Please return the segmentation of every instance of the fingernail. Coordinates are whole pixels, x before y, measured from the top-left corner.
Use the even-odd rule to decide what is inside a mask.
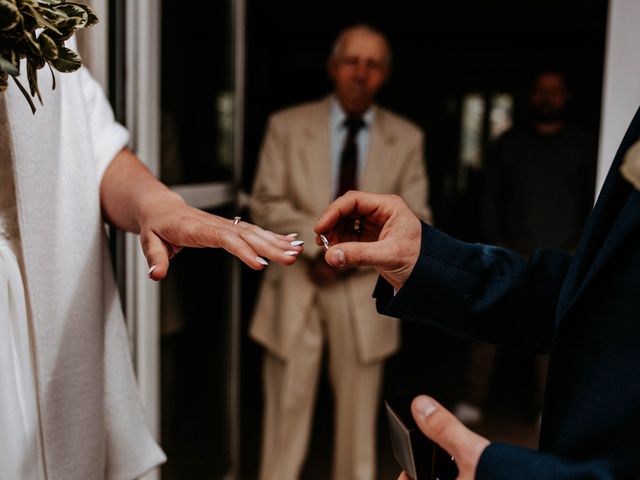
[[[292,256],[296,256],[300,253],[296,251],[286,251],[285,250],[284,255]]]
[[[259,256],[258,255],[255,259],[257,262],[264,266],[268,266],[269,264],[269,262],[265,259]]]
[[[419,420],[423,421],[436,410],[436,406],[434,402],[428,397],[424,396],[418,396],[414,401],[414,405],[418,412]]]
[[[331,253],[331,262],[333,265],[340,266],[340,267],[344,266],[346,262],[345,257],[345,252],[340,249],[334,249]]]
[[[292,246],[300,246],[304,245],[305,242],[301,240],[291,241],[290,244]]]
[[[296,238],[298,237],[298,233],[291,233],[285,236],[288,238]]]
[[[157,266],[158,265],[153,265],[149,268],[148,273],[148,277],[151,278],[151,274],[156,270]]]

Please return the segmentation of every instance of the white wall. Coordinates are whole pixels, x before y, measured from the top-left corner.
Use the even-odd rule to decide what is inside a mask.
[[[598,161],[597,192],[599,192],[605,177],[621,140],[636,110],[640,104],[640,0],[610,0],[607,33],[602,110]]]

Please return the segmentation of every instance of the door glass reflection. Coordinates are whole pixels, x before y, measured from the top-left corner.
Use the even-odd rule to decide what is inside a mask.
[[[171,185],[231,180],[232,176],[231,152],[233,115],[233,78],[232,5],[231,0],[208,2],[162,0],[161,109],[161,180]]]

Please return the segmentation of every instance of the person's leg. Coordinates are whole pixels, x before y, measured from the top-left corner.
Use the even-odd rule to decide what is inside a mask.
[[[352,306],[350,307],[344,284],[340,284],[321,295],[321,304],[323,315],[327,320],[327,335],[329,347],[329,364],[330,380],[334,394],[335,405],[333,480],[374,480],[376,476],[376,431],[382,371],[382,361],[364,365],[359,361],[351,316]]]
[[[322,354],[323,336],[317,308],[313,307],[307,323],[287,360],[283,360],[265,351],[263,375],[265,402],[260,470],[259,479],[264,480],[294,480],[298,478],[307,453]]]

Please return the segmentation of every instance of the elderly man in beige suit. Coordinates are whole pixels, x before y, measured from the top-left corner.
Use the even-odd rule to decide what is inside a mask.
[[[326,264],[321,250],[311,241],[306,244],[301,261],[284,271],[278,264],[269,267],[263,282],[250,331],[251,336],[265,347],[264,372],[265,410],[260,475],[261,480],[294,480],[299,476],[307,452],[323,346],[328,345],[330,380],[335,400],[335,426],[333,478],[337,480],[373,480],[375,476],[376,421],[384,359],[399,348],[398,320],[378,315],[371,296],[377,276],[373,269],[335,270]],[[374,97],[389,74],[390,51],[385,36],[367,26],[356,26],[342,31],[327,65],[336,90],[327,98],[275,113],[270,119],[261,153],[252,199],[253,220],[275,230],[289,232],[294,246],[303,239],[312,240],[314,223],[329,203],[349,189],[399,194],[423,220],[429,221],[431,217],[427,202],[427,179],[423,156],[423,134],[412,123],[374,104]]]

